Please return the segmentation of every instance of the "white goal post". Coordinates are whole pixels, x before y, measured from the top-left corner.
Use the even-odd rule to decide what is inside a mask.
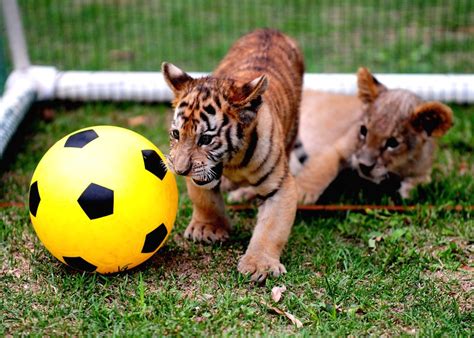
[[[42,66],[30,65],[19,9],[16,0],[2,0],[3,10],[11,57],[14,70],[8,78],[3,95],[0,99],[0,160],[3,158],[7,145],[33,102],[41,100],[115,101],[160,102],[169,102],[172,98],[172,93],[168,88],[160,72],[66,71],[61,71],[52,66]],[[413,91],[424,99],[465,104],[474,103],[474,75],[426,74],[376,74],[377,78],[390,88],[403,88]],[[347,94],[356,94],[356,74],[304,74],[304,88]],[[201,76],[205,73],[191,73],[192,76]]]

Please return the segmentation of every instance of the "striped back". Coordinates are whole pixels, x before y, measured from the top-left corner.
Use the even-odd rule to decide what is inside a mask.
[[[228,77],[243,83],[247,82],[263,74],[267,76],[269,83],[268,88],[263,95],[263,101],[269,106],[271,111],[281,123],[283,132],[286,137],[285,142],[288,155],[297,134],[299,102],[300,103],[304,69],[303,57],[296,43],[291,39],[278,31],[269,29],[259,29],[242,37],[234,43],[226,56],[221,62],[213,74],[216,77],[223,78]]]

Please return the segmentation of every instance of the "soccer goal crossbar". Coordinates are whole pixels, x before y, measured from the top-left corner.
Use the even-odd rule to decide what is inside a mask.
[[[8,144],[33,102],[44,100],[103,101],[169,102],[172,98],[172,93],[167,86],[160,72],[79,71],[63,71],[51,66],[30,65],[18,4],[15,0],[3,0],[2,4],[13,69],[7,80],[3,95],[0,99],[0,159],[2,159]],[[376,74],[377,78],[389,88],[401,88],[413,91],[424,99],[464,104],[474,103],[474,75],[446,74]],[[356,93],[356,76],[352,74],[317,74],[307,73],[304,78],[304,88],[352,95]],[[202,76],[206,73],[190,73],[195,77]]]

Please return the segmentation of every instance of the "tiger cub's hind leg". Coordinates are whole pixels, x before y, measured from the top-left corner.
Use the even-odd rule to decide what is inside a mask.
[[[189,196],[193,204],[193,212],[191,221],[184,233],[184,237],[190,240],[209,243],[228,240],[231,228],[230,222],[225,213],[224,201],[219,189],[208,190],[199,188],[194,185],[188,177],[186,181]]]

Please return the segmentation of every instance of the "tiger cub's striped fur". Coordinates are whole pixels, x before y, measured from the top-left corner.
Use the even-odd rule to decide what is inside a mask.
[[[264,280],[269,272],[276,276],[286,271],[279,260],[282,249],[286,243],[293,223],[296,210],[296,188],[288,167],[288,156],[297,133],[299,107],[304,67],[302,55],[295,42],[278,31],[266,29],[260,29],[245,35],[236,42],[211,76],[195,79],[172,64],[164,63],[162,68],[165,79],[175,95],[173,103],[175,110],[170,132],[170,146],[169,165],[176,174],[187,176],[188,193],[193,203],[193,217],[185,232],[185,237],[199,241],[209,242],[225,240],[230,229],[230,223],[224,212],[224,202],[219,190],[222,175],[234,187],[250,186],[261,200],[256,227],[245,255],[240,259],[238,268],[241,273],[251,273],[253,280]]]

